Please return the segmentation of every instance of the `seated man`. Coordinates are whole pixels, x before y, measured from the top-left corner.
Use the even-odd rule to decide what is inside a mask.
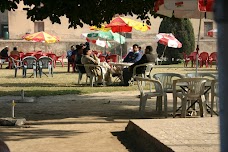
[[[127,82],[131,79],[133,72],[133,68],[137,65],[143,64],[146,63],[150,63],[154,62],[154,64],[157,58],[157,54],[155,53],[153,53],[153,49],[152,46],[146,46],[145,53],[140,60],[136,62],[128,68],[123,69],[123,76],[124,82],[124,86],[129,86],[129,82]],[[145,72],[146,68],[144,65],[143,67],[139,67],[136,69],[136,73],[139,74],[141,74]]]
[[[13,51],[10,52],[10,55],[15,55],[20,56],[20,55],[18,51],[16,46],[15,48],[14,46]]]
[[[7,46],[3,49],[2,50],[0,53],[0,60],[1,58],[0,62],[0,66],[2,69],[2,65],[5,61],[6,62],[10,61],[8,60],[9,56],[8,53],[9,47]],[[6,69],[9,69],[9,66],[7,66]]]
[[[110,73],[110,67],[106,62],[106,64],[104,63],[100,64],[100,62],[98,58],[97,59],[96,55],[93,55],[91,50],[88,50],[86,47],[83,51],[83,55],[81,59],[82,64],[89,64],[100,65],[102,69],[102,73],[100,68],[96,68],[92,70],[87,67],[85,67],[85,69],[87,72],[88,75],[88,71],[90,73],[98,76],[98,84],[102,84],[103,76],[104,75],[105,82],[106,80],[108,84],[109,83],[111,82]]]
[[[123,62],[135,63],[136,62],[140,60],[142,56],[139,52],[139,49],[137,44],[134,44],[133,47],[133,51],[128,53],[126,57],[125,57]]]
[[[66,57],[68,61],[68,71],[67,69],[68,73],[70,70],[70,66],[71,64],[73,68],[73,72],[75,72],[75,60],[76,48],[73,44],[71,47],[71,50],[67,51],[67,56]]]
[[[8,59],[8,53],[9,47],[7,45],[0,53],[1,60],[2,59]]]
[[[68,60],[68,62],[74,62],[74,58],[73,60],[72,55],[75,55],[75,53],[74,53],[76,49],[74,45],[72,45],[71,48],[71,50],[67,51],[67,56],[66,57]]]

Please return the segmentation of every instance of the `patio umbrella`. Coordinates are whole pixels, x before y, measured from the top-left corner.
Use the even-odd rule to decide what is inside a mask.
[[[156,35],[156,39],[158,43],[165,45],[165,48],[164,49],[161,57],[163,58],[166,48],[167,47],[177,48],[181,48],[182,46],[182,45],[175,37],[172,33],[160,33]]]
[[[60,39],[56,36],[54,36],[45,32],[36,32],[38,33],[28,34],[27,34],[24,36],[22,38],[28,41],[41,42],[50,43],[54,43],[60,41]]]
[[[154,6],[154,10],[156,13],[170,17],[175,16],[173,17],[180,18],[193,18],[200,19],[199,24],[199,29],[198,34],[196,52],[197,50],[196,65],[196,73],[197,75],[198,67],[198,59],[199,45],[199,41],[201,25],[201,20],[202,18],[213,19],[213,10],[214,0],[156,0]]]
[[[98,36],[96,34],[92,33],[83,33],[82,32],[81,37],[86,39],[88,43],[89,42],[95,44],[102,47],[105,47],[105,51],[106,53],[106,48],[112,47],[111,46],[110,42],[105,39],[106,40],[100,40]],[[89,38],[88,35],[91,34],[90,36],[94,38]],[[93,34],[94,36],[95,37],[92,36]]]
[[[111,28],[112,32],[132,32],[132,28],[133,28],[140,31],[146,31],[150,29],[150,26],[144,24],[144,23],[133,20],[128,18],[122,17],[117,17],[113,19],[110,23],[106,25],[106,28]],[[122,46],[121,48],[121,55],[120,55],[122,59]]]
[[[211,29],[213,30],[209,30],[207,33],[208,36],[212,37],[216,37],[217,35],[217,29]]]
[[[113,40],[119,43],[124,44],[125,42],[125,37],[120,35],[121,34],[115,33],[114,33],[111,31],[103,32],[105,31],[99,31],[97,32],[88,33],[87,35],[87,38],[91,40],[103,39],[104,40]]]
[[[51,43],[55,43],[60,41],[60,38],[57,36],[52,35],[42,31],[43,32],[39,32],[31,34],[27,34],[22,37],[24,39],[28,41],[37,42]],[[46,51],[46,47],[47,47],[45,44],[45,49]],[[35,51],[35,47],[34,45],[34,49]]]
[[[108,40],[113,40],[121,44],[125,43],[125,37],[120,35],[121,34],[115,33],[113,33],[113,32],[109,30],[110,31],[104,32],[105,31],[100,31],[89,33],[87,34],[86,38],[91,41],[92,40],[96,40],[100,39],[101,40],[106,40],[104,41],[108,42]],[[106,53],[106,48],[105,46],[105,52],[103,53]]]
[[[214,0],[157,0],[154,5],[154,9],[157,14],[165,15],[166,16],[171,17],[173,16],[177,18],[195,18],[197,19],[202,18],[213,19],[213,14],[212,9],[214,2]]]
[[[90,30],[101,31],[107,32],[108,31],[112,29],[110,28],[104,27],[107,25],[103,24],[102,24],[100,28],[96,26],[92,26],[91,25]]]
[[[112,31],[115,32],[131,32],[133,28],[140,31],[146,31],[150,29],[150,26],[144,24],[144,23],[133,20],[128,18],[122,17],[118,17],[114,18],[107,26],[106,24],[106,27],[111,28]]]
[[[107,48],[110,48],[111,46],[110,42],[106,41],[104,41],[97,39],[96,41],[96,45]]]

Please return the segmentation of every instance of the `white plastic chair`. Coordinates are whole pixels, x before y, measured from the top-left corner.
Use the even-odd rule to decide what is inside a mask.
[[[217,79],[217,77],[218,77],[216,73],[197,73],[197,75],[196,75],[195,71],[194,73],[186,73],[186,77],[191,78],[196,78],[196,77],[200,78],[204,78],[208,80],[209,81]],[[205,95],[204,93],[205,99],[205,103],[208,104],[209,102],[209,93],[211,93],[211,90],[209,90]],[[205,114],[207,114],[206,112]]]
[[[213,116],[214,110],[214,101],[216,104],[216,111],[218,114],[219,109],[218,106],[219,108],[218,103],[218,90],[219,92],[218,85],[218,81],[216,80],[212,80],[211,83],[211,110],[210,108],[211,118]]]
[[[133,69],[133,77],[137,75],[136,71],[137,69],[137,68],[141,67],[145,67],[146,65],[146,69],[144,73],[140,75],[142,76],[141,77],[147,78],[146,77],[147,75],[150,79],[151,77],[151,72],[155,64],[156,63],[143,63],[145,64],[136,65]]]
[[[15,70],[15,76],[14,74],[15,78],[17,76],[17,72],[19,68],[23,68],[23,65],[21,60],[15,60],[14,58],[10,57],[11,60],[13,64],[13,66]],[[24,72],[23,75],[24,77]],[[18,65],[18,63],[19,63],[19,64]]]
[[[48,75],[42,70],[47,69],[48,69],[49,76],[52,76],[53,78],[53,74],[54,62],[52,59],[52,58],[45,56],[40,57],[37,61],[37,66],[39,67],[37,67],[39,71],[40,79],[42,76],[42,74],[45,74],[48,78]]]
[[[23,69],[23,77],[26,77],[27,73],[27,69],[32,69],[33,71],[33,73],[30,77],[34,76],[35,79],[37,75],[37,59],[33,56],[28,56],[22,59]]]
[[[87,77],[87,74],[82,72],[81,70],[80,72],[80,68],[76,68],[78,69],[78,84],[81,84],[81,82],[83,75],[86,75],[86,85],[89,77]],[[82,64],[76,64],[76,67],[83,66],[85,65]]]
[[[210,73],[197,73],[197,75],[196,75],[195,71],[194,73],[186,73],[186,77],[190,78],[194,78],[198,77],[202,78],[215,79],[217,78],[216,74]]]
[[[89,77],[90,81],[90,86],[93,87],[95,82],[95,85],[97,85],[96,82],[98,78],[97,70],[100,70],[102,78],[102,83],[104,83],[104,74],[101,66],[92,64],[84,64],[85,69],[87,77]]]
[[[159,81],[147,78],[144,78],[136,76],[137,77],[133,77],[136,79],[139,91],[140,91],[140,100],[139,111],[141,116],[143,116],[144,112],[145,112],[145,108],[147,100],[147,99],[151,99],[153,97],[157,97],[156,104],[156,111],[157,109],[160,113],[162,110],[162,98],[164,98],[164,114],[166,118],[167,116],[167,96],[165,96],[165,94],[163,90],[163,88],[160,82]],[[149,83],[149,88],[147,91],[145,85],[142,85],[143,82],[147,82],[148,85]],[[153,87],[154,85],[155,89],[153,90],[152,86]]]
[[[188,100],[189,101],[195,101],[197,100],[199,104],[200,112],[200,116],[203,117],[203,109],[206,109],[205,104],[204,105],[201,97],[204,95],[205,84],[207,80],[203,78],[181,78],[183,79],[174,80],[173,83],[173,89],[174,87],[173,95],[174,93],[175,95],[177,86],[181,86],[186,88],[186,90],[182,90],[183,97],[182,100],[181,107],[182,105],[181,117],[186,117],[186,114],[187,108],[186,108]],[[177,108],[175,107],[174,107],[174,110]],[[172,111],[174,112],[174,115],[176,111]],[[173,99],[175,100],[177,99]],[[177,101],[173,101],[175,102]],[[173,116],[175,117],[175,115]]]
[[[181,99],[182,101],[182,95],[181,91],[182,92],[181,88],[175,90],[175,95],[173,92],[173,82],[174,80],[184,78],[184,76],[180,74],[176,73],[156,73],[158,74],[154,74],[153,76],[156,80],[160,81],[163,87],[164,93],[165,91],[165,96],[167,96],[167,93],[173,93],[173,108],[175,112],[174,111],[173,115],[174,117],[177,110],[177,97]]]
[[[129,81],[129,84],[133,85],[134,83],[134,77],[136,76],[140,76],[144,78],[149,77],[147,78],[151,78],[151,72],[155,64],[156,63],[143,63],[145,64],[136,65],[133,69],[133,73],[132,77]],[[146,67],[146,68],[145,72],[141,74],[137,74],[136,72],[137,68],[141,68],[142,67]]]

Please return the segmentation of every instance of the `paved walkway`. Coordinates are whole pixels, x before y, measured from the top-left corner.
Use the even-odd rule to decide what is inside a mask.
[[[218,117],[208,117],[206,118],[185,118],[165,119],[161,119],[135,120],[131,120],[132,123],[137,126],[141,128],[141,129],[152,137],[156,139],[165,145],[172,149],[173,151],[178,152],[219,152],[219,132]],[[155,145],[158,146],[160,145]]]
[[[140,93],[137,91],[130,91],[132,92],[98,93],[86,95],[71,95],[49,96],[34,98],[35,102],[21,103],[16,103],[15,112],[16,117],[25,117],[28,121],[28,127],[25,128],[15,127],[0,126],[1,133],[0,138],[4,140],[9,146],[12,152],[56,152],[54,151],[69,152],[125,152],[133,150],[124,145],[122,141],[115,135],[124,130],[129,120],[134,120],[135,123],[144,125],[144,129],[162,142],[176,151],[219,151],[218,145],[219,141],[217,117],[197,118],[188,118],[184,119],[178,118],[170,118],[166,119],[155,112],[155,99],[148,100],[145,114],[146,118],[161,118],[159,119],[140,119],[138,110],[139,104],[139,98],[135,97]],[[22,97],[8,96],[4,97],[0,97],[0,117],[10,117],[11,113],[12,100],[18,101]],[[169,112],[172,113],[172,97],[170,94],[168,97]],[[136,145],[130,142],[130,146]],[[132,139],[126,140],[128,142]]]

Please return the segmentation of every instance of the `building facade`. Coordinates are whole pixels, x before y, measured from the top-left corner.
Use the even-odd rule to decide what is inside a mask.
[[[49,19],[47,19],[40,21],[33,22],[29,19],[27,19],[26,11],[23,10],[24,6],[22,1],[18,6],[18,9],[14,11],[7,11],[4,13],[0,13],[0,39],[22,40],[22,36],[26,34],[31,33],[42,31],[58,36],[61,40],[67,42],[72,41],[76,42],[79,41],[83,41],[80,33],[86,33],[91,32],[88,25],[84,24],[83,28],[79,27],[75,29],[71,28],[69,30],[68,25],[69,25],[67,17],[61,17],[61,24],[55,23],[53,25]],[[127,41],[130,45],[137,42],[141,43],[143,45],[147,45],[153,43],[152,45],[154,46],[157,44],[152,40],[158,32],[160,24],[162,20],[159,17],[155,18],[151,17],[151,30],[144,32],[133,30],[131,34],[127,33],[124,35],[128,38]],[[216,40],[207,36],[207,31],[216,28],[215,22],[211,20],[207,20],[203,19],[201,23],[200,40],[205,40],[214,41]],[[196,39],[198,34],[199,28],[199,19],[191,19],[193,26]],[[136,16],[127,16],[137,21]],[[125,48],[129,48],[128,44]]]

